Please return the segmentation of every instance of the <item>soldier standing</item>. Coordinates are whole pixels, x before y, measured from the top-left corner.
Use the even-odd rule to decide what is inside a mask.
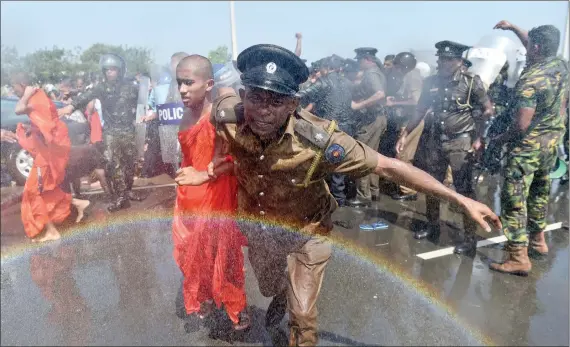
[[[188,179],[198,185],[215,178],[214,169],[227,163],[226,155],[230,154],[235,161],[235,174],[238,180],[238,212],[248,220],[257,220],[261,222],[244,225],[242,230],[249,239],[248,255],[263,295],[274,297],[267,311],[266,324],[270,332],[276,331],[288,308],[290,320],[290,346],[314,346],[318,341],[316,304],[324,276],[324,271],[331,254],[331,246],[327,239],[332,227],[331,215],[337,207],[323,180],[331,173],[341,173],[361,176],[374,172],[379,175],[463,206],[468,214],[489,232],[490,228],[484,219],[489,217],[496,226],[500,226],[498,218],[488,207],[448,189],[424,172],[400,161],[384,157],[371,148],[340,131],[333,122],[319,118],[298,108],[299,101],[296,96],[300,84],[308,78],[309,71],[299,58],[284,48],[272,45],[256,45],[245,50],[236,58],[245,90],[240,90],[241,99],[231,93],[220,96],[213,102],[212,114],[219,138],[229,146],[218,146],[218,149],[228,148],[227,152],[219,152],[206,172],[187,173],[196,177]],[[287,226],[299,232],[291,233],[271,225]]]
[[[429,109],[433,111],[431,119],[426,120],[425,128],[420,140],[421,154],[417,156],[419,166],[432,174],[438,181],[443,182],[448,166],[451,166],[453,181],[458,193],[471,197],[475,196],[472,184],[473,152],[481,149],[481,137],[483,133],[485,121],[492,116],[492,107],[480,76],[470,74],[463,69],[462,53],[470,47],[450,41],[443,41],[436,44],[438,60],[438,74],[427,78],[424,82],[423,88],[414,119],[410,122],[402,134],[400,141],[406,144],[408,135],[412,132],[424,117]],[[439,201],[427,196],[426,202],[427,227],[416,231],[414,237],[418,239],[429,238],[436,241],[439,237]],[[476,226],[465,214],[463,219],[465,232],[464,242],[454,248],[454,253],[474,255],[476,248],[475,236]],[[476,119],[471,112],[475,109],[482,109],[480,118]]]
[[[355,138],[375,150],[378,150],[381,138],[385,131],[387,126],[387,117],[385,109],[382,104],[385,100],[386,94],[386,80],[385,76],[378,65],[378,60],[376,56],[377,49],[373,48],[359,48],[355,50],[357,60],[363,73],[362,80],[353,90],[353,100],[352,107],[354,114],[360,125],[356,133]],[[376,200],[379,196],[379,177],[372,173],[357,180],[357,195],[355,199],[348,200],[347,204],[351,206],[357,207],[369,205],[371,200]]]
[[[107,163],[107,173],[110,177],[110,183],[114,196],[113,201],[107,208],[109,212],[113,212],[130,207],[130,200],[141,201],[145,197],[132,191],[135,171],[135,160],[137,156],[135,137],[135,128],[136,112],[139,87],[125,78],[126,70],[126,64],[120,56],[113,54],[105,54],[100,58],[100,63],[105,79],[104,83],[99,84],[83,93],[74,100],[72,104],[58,110],[60,116],[68,114],[77,109],[84,109],[89,102],[98,98],[102,104],[104,125],[103,130],[104,156]]]
[[[527,51],[527,65],[515,87],[514,98],[514,115],[513,122],[505,133],[495,141],[500,145],[507,144],[507,154],[501,198],[501,204],[503,231],[507,239],[508,258],[503,264],[491,263],[490,268],[497,271],[526,276],[532,267],[528,257],[529,237],[532,254],[545,255],[549,252],[544,235],[551,183],[549,175],[556,162],[558,145],[565,132],[565,100],[568,94],[568,64],[556,55],[560,41],[560,31],[551,25],[539,26],[527,32],[505,21],[500,21],[495,28],[513,31],[520,39]]]

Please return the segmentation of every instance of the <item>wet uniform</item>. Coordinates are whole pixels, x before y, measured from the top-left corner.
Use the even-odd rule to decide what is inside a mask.
[[[248,255],[258,282],[261,293],[265,296],[274,296],[266,317],[267,328],[278,326],[285,313],[283,306],[287,304],[290,320],[290,345],[313,346],[318,342],[316,305],[324,274],[324,270],[331,255],[331,246],[326,237],[333,228],[331,216],[337,206],[325,183],[325,178],[332,173],[350,174],[357,177],[369,174],[377,167],[378,154],[372,149],[348,136],[330,121],[315,116],[303,110],[299,110],[290,115],[274,140],[265,144],[255,135],[245,120],[243,104],[236,95],[222,95],[214,101],[212,108],[212,121],[216,127],[217,135],[225,142],[234,161],[234,172],[238,181],[238,214],[242,216],[241,228],[248,239]],[[244,50],[237,59],[238,68],[242,73],[242,82],[246,88],[262,88],[284,96],[294,96],[298,91],[298,87],[308,76],[308,70],[294,53],[273,45],[257,45]]]
[[[327,188],[324,180],[330,172],[361,176],[371,173],[377,165],[377,156],[376,152],[342,132],[336,127],[330,136],[326,133],[331,123],[303,110],[291,116],[280,139],[265,148],[247,126],[238,122],[244,116],[239,114],[239,99],[235,96],[223,96],[215,101],[212,114],[217,115],[215,121],[219,135],[229,143],[230,153],[238,163],[235,172],[239,182],[238,199],[239,213],[250,219],[260,220],[266,225],[276,222],[280,225],[287,225],[309,236],[303,237],[296,234],[272,230],[271,235],[250,226],[241,228],[249,240],[249,258],[259,283],[261,293],[265,296],[276,296],[288,287],[288,295],[292,323],[303,336],[299,339],[310,344],[316,342],[316,301],[323,277],[323,271],[331,254],[331,244],[317,235],[328,235],[333,228],[331,217],[337,205]],[[320,162],[307,187],[301,186],[306,177],[315,156],[320,150],[325,152],[324,159]],[[287,279],[283,274],[287,268]]]
[[[375,150],[378,150],[381,138],[386,130],[387,124],[387,116],[385,108],[378,103],[365,109],[354,112],[359,124],[354,138],[364,143]],[[367,99],[379,91],[386,92],[387,85],[385,76],[381,69],[377,66],[373,66],[364,71],[361,83],[355,86],[353,90],[353,100],[358,102]],[[379,177],[374,174],[362,178],[357,181],[357,197],[364,200],[370,200],[379,196]]]
[[[431,109],[432,113],[425,123],[425,128],[419,142],[420,152],[416,157],[417,165],[429,173],[440,182],[444,181],[448,166],[451,167],[454,185],[458,193],[471,198],[475,197],[474,190],[472,184],[473,156],[471,150],[473,141],[476,135],[476,121],[471,111],[482,108],[489,100],[483,83],[479,76],[470,73],[460,68],[456,73],[449,78],[445,78],[439,75],[431,76],[425,79],[421,96],[418,105],[418,109]],[[439,232],[439,213],[440,201],[427,195],[426,200],[426,215],[430,226],[435,227],[435,237]],[[473,246],[475,238],[476,223],[464,214],[463,216],[466,244]]]
[[[135,171],[135,162],[137,155],[137,151],[135,143],[135,121],[139,87],[130,81],[122,80],[115,83],[104,82],[83,93],[72,102],[74,109],[83,109],[92,99],[100,99],[102,107],[104,123],[103,128],[104,155],[107,162],[108,172],[111,178],[110,182],[115,194],[124,197],[127,192],[131,190],[133,184]]]
[[[526,108],[536,108],[529,130],[522,140],[510,144],[507,148],[506,166],[504,170],[505,183],[502,188],[501,203],[503,230],[509,242],[526,247],[529,243],[529,236],[544,231],[551,184],[550,173],[556,162],[558,145],[565,132],[565,123],[564,116],[560,114],[562,100],[568,95],[568,67],[562,59],[553,57],[526,67],[515,87],[514,97],[515,109]]]
[[[398,98],[396,99],[407,100],[411,98],[415,100],[419,100],[422,92],[423,80],[418,69],[414,69],[404,76],[403,83],[400,89],[397,93]],[[420,138],[424,128],[424,122],[422,121],[418,126],[407,135],[406,144],[403,151],[399,154],[398,159],[408,163],[413,163]],[[406,127],[408,122],[415,114],[416,105],[411,105],[409,106],[396,106],[399,113],[399,119],[397,131],[400,133],[402,129]],[[399,186],[400,194],[407,195],[415,194],[417,192],[404,186]]]

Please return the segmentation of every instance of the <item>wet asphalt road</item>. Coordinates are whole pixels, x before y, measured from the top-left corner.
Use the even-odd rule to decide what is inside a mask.
[[[533,262],[533,270],[528,278],[492,273],[486,268],[490,259],[501,260],[501,243],[479,248],[475,259],[448,254],[424,261],[416,255],[448,247],[461,238],[460,217],[446,206],[442,207],[442,236],[437,244],[413,239],[410,226],[424,221],[425,201],[422,196],[417,202],[396,203],[384,195],[381,200],[368,209],[341,208],[335,214],[335,220],[351,221],[353,225],[336,226],[333,236],[351,246],[336,246],[327,270],[319,303],[320,345],[569,345],[568,230],[563,228],[547,232],[550,255],[545,259]],[[33,246],[24,238],[17,206],[2,209],[1,228],[2,261],[1,276],[1,345],[191,345],[271,345],[272,338],[263,327],[263,317],[270,300],[261,296],[250,266],[246,262],[246,281],[248,301],[254,320],[253,328],[241,337],[226,334],[227,322],[220,313],[220,319],[198,326],[175,315],[176,299],[180,283],[180,273],[173,260],[169,214],[172,210],[174,188],[149,189],[151,196],[143,202],[134,204],[131,209],[112,216],[104,212],[104,204],[93,195],[94,206],[81,231],[68,231],[63,240],[41,247]],[[554,182],[548,223],[568,222],[568,185],[560,187]],[[498,183],[492,180],[479,186],[479,199],[498,210]],[[379,220],[388,221],[390,229],[370,232],[358,230],[359,223]],[[497,231],[486,235],[481,231],[481,239],[500,235]],[[136,217],[143,212],[148,218]]]

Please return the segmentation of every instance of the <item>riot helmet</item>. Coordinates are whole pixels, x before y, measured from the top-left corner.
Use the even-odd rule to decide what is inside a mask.
[[[119,70],[118,79],[122,79],[125,77],[127,70],[126,64],[123,58],[116,54],[109,53],[107,54],[103,54],[100,59],[99,64],[104,76],[105,76],[105,70],[109,68],[114,67]]]
[[[396,66],[398,66],[405,71],[410,71],[414,69],[415,69],[417,62],[415,57],[412,53],[408,52],[401,52],[394,57],[393,64]]]

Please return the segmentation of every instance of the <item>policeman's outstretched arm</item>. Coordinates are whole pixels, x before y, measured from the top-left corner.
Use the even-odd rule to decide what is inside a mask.
[[[377,164],[375,173],[396,183],[406,186],[423,193],[431,195],[443,200],[452,202],[462,207],[470,216],[474,220],[489,233],[491,228],[485,219],[489,220],[499,231],[502,227],[499,217],[494,213],[485,205],[461,195],[446,187],[431,176],[425,172],[401,161],[378,154]]]

